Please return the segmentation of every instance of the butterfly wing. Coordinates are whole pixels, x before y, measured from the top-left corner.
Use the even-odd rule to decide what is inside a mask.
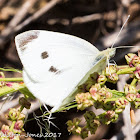
[[[59,108],[60,107],[62,107],[66,105],[72,101],[75,97],[75,95],[76,95],[78,90],[78,86],[79,86],[85,83],[88,79],[90,75],[91,74],[95,72],[100,72],[104,69],[106,65],[107,59],[106,55],[102,55],[104,56],[98,56],[100,57],[97,56],[94,61],[94,65],[87,73],[77,85],[71,93],[65,98],[64,99],[60,105],[61,106],[56,106],[52,109],[52,113],[53,112]],[[99,58],[101,59],[96,59]]]
[[[29,90],[37,97],[42,101],[51,106],[57,106],[56,109],[61,105],[63,101],[68,95],[74,91],[79,82],[95,64],[95,59],[99,52],[93,45],[82,39],[72,36],[60,33],[45,31],[41,31],[35,30],[37,31],[28,31],[17,36],[16,35],[15,41],[18,53],[24,68],[23,73],[24,81]]]

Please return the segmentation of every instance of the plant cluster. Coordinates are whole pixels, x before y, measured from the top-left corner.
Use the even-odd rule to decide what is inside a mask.
[[[103,124],[109,125],[111,122],[115,122],[118,118],[120,113],[125,109],[126,105],[131,104],[131,108],[137,109],[140,108],[140,89],[135,89],[139,81],[140,83],[140,54],[137,55],[130,53],[125,56],[126,61],[128,65],[122,66],[112,65],[108,66],[100,73],[94,72],[96,73],[91,74],[87,81],[83,84],[78,87],[78,94],[75,96],[76,104],[70,103],[69,106],[61,108],[53,113],[58,112],[76,107],[79,110],[84,110],[89,107],[93,106],[97,109],[103,109],[104,113],[97,115],[92,111],[88,111],[84,114],[85,122],[85,126],[81,127],[80,124],[81,120],[78,118],[74,118],[72,122],[72,120],[67,121],[68,131],[76,135],[80,135],[83,138],[87,138],[89,133],[94,134],[99,126]],[[1,136],[0,140],[20,140],[20,136],[15,134],[21,134],[25,121],[25,116],[22,112],[23,108],[29,109],[31,104],[28,102],[28,98],[36,99],[29,91],[23,81],[23,77],[15,78],[5,78],[4,73],[0,71],[0,97],[10,96],[13,93],[19,91],[24,95],[24,99],[23,97],[19,99],[19,104],[21,105],[20,109],[13,108],[9,109],[9,112],[7,116],[6,115],[7,119],[11,121],[11,126],[3,125],[0,131]],[[106,85],[107,82],[111,83],[116,84],[119,79],[119,75],[123,74],[129,74],[132,80],[130,84],[125,84],[123,92],[116,90],[109,89]],[[0,68],[0,70],[5,71],[9,71],[20,72],[19,70],[11,69],[6,69]],[[50,115],[50,111],[44,114],[45,116]],[[134,118],[130,119],[134,121]]]
[[[2,127],[0,131],[0,140],[20,140],[21,132],[25,130],[23,128],[25,120],[25,116],[22,112],[22,111],[24,108],[29,109],[31,104],[30,105],[30,101],[29,103],[26,98],[22,97],[19,100],[19,104],[21,105],[19,109],[14,108],[10,108],[8,112],[8,114],[6,114],[6,118],[11,121],[11,125],[10,126],[8,125],[2,125]]]
[[[85,126],[81,127],[80,124],[81,120],[77,118],[74,118],[72,122],[70,119],[67,123],[68,127],[68,131],[71,132],[76,135],[80,135],[83,139],[84,138],[88,137],[89,132],[94,135],[97,129],[101,124],[105,124],[107,125],[111,123],[111,122],[115,122],[118,119],[119,115],[125,108],[128,103],[131,103],[131,107],[136,109],[140,108],[140,88],[138,91],[136,88],[137,83],[140,82],[140,55],[130,53],[125,56],[126,61],[128,65],[123,66],[111,65],[106,67],[105,70],[100,73],[95,73],[91,74],[87,81],[84,84],[80,86],[79,87],[80,92],[75,96],[75,99],[78,105],[77,104],[77,109],[79,110],[83,110],[91,106],[93,106],[97,109],[103,109],[104,113],[97,115],[92,111],[88,111],[84,114],[85,122]],[[119,79],[119,75],[121,75],[122,74],[129,74],[132,79],[131,83],[124,86],[124,91],[122,92],[116,90],[112,90],[108,88],[105,84],[108,82],[115,84]]]

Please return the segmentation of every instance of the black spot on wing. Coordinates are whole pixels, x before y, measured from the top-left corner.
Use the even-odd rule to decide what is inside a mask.
[[[27,32],[27,33],[24,37],[23,35],[23,39],[21,35],[21,38],[18,40],[19,44],[19,49],[20,47],[21,51],[24,51],[26,49],[25,45],[37,38],[38,38],[39,34],[39,31],[33,31],[29,32]]]
[[[51,72],[55,73],[56,74],[60,73],[60,71],[54,67],[52,65],[49,70]]]
[[[49,70],[50,72],[54,72],[54,73],[58,71],[55,67],[51,66]]]
[[[48,52],[44,51],[46,52],[42,52],[41,57],[43,59],[45,59],[49,57]]]

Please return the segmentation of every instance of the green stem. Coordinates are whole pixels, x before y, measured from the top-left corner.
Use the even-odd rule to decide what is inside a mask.
[[[105,103],[112,101],[115,101],[119,99],[120,97],[119,98],[115,98],[105,99]]]
[[[13,131],[15,123],[17,122],[15,121],[13,121],[10,127],[10,131]]]
[[[118,91],[116,90],[114,90],[106,89],[114,95],[120,96],[124,96],[125,95],[124,92]]]
[[[7,81],[8,82],[9,81],[11,82],[18,81],[16,82],[23,81],[23,78],[21,77],[17,78],[0,78],[0,81]]]
[[[127,68],[118,70],[117,74],[119,75],[122,74],[132,74],[136,69],[136,67],[131,67],[133,68]]]
[[[0,68],[0,70],[5,71],[10,71],[15,72],[22,73],[22,71],[17,69],[11,68]]]
[[[135,101],[139,101],[140,103],[140,98],[136,98]]]
[[[12,87],[5,86],[1,88],[0,89],[0,97],[1,97],[9,93],[12,93],[17,91],[26,87],[25,84],[18,84],[20,85],[14,88]]]
[[[136,86],[136,84],[138,80],[139,79],[133,78],[132,82],[131,83],[132,86]]]
[[[24,106],[22,104],[19,110],[21,113],[24,108]]]
[[[120,65],[122,66],[118,66],[116,67],[120,70],[121,69],[130,68],[129,65]]]

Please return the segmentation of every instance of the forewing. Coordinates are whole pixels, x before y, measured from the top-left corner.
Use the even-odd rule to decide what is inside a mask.
[[[94,46],[86,41],[76,37],[64,34],[54,32],[44,31],[29,31],[16,36],[15,40],[19,56],[22,62],[24,68],[23,75],[25,83],[30,91],[37,97],[49,105],[54,106],[62,103],[62,102],[75,88],[79,82],[92,67],[93,67],[95,58],[99,52]]]
[[[51,81],[49,80],[52,79],[52,76],[59,74],[66,70],[70,69],[72,67],[78,67],[78,65],[85,67],[90,64],[92,66],[91,62],[95,57],[98,52],[98,50],[91,44],[86,41],[76,37],[64,34],[54,32],[44,31],[29,31],[16,36],[15,40],[19,56],[21,60],[25,70],[31,78],[32,79],[37,82],[47,81]]]

